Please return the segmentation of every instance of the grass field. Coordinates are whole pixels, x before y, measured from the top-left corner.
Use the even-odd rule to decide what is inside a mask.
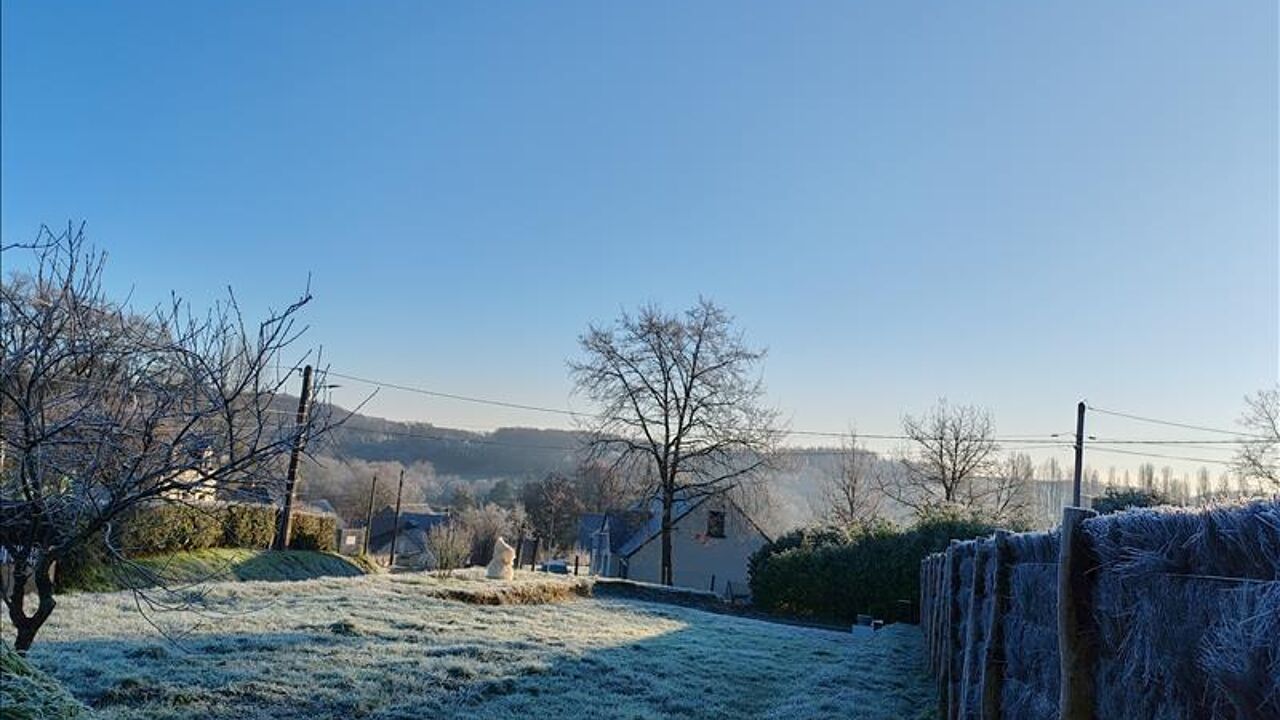
[[[570,581],[521,575],[513,585],[495,586],[473,576],[443,581],[420,573],[271,583],[249,582],[215,584],[210,594],[218,612],[175,612],[152,618],[163,628],[182,635],[175,646],[138,615],[129,593],[67,595],[31,652],[31,661],[64,683],[73,694],[106,718],[527,718],[923,718],[937,707],[932,685],[922,671],[922,640],[916,628],[888,628],[872,641],[857,642],[848,635],[711,614],[691,609],[624,600],[580,599],[544,604],[484,604],[572,598],[580,591]],[[551,581],[565,586],[563,592],[537,587]]]

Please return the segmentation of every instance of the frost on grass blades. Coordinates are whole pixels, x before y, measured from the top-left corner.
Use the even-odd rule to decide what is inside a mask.
[[[64,596],[65,612],[54,616],[29,657],[105,718],[309,718],[332,717],[405,718],[814,718],[910,718],[933,706],[933,690],[922,668],[922,641],[915,629],[889,628],[870,643],[859,643],[848,636],[635,601],[586,599],[554,604],[480,605],[430,597],[435,589],[486,584],[466,577],[443,580],[415,573],[277,583],[227,583],[213,586],[210,598],[227,612],[210,621],[181,612],[164,619],[189,630],[179,645],[169,644],[138,616],[128,593]]]

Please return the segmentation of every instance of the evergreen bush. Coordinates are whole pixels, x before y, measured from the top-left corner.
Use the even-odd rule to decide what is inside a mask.
[[[933,513],[906,530],[885,524],[873,524],[851,533],[826,528],[810,529],[788,533],[752,556],[749,565],[753,603],[768,612],[828,622],[851,623],[860,613],[891,620],[908,619],[919,596],[919,565],[925,556],[946,548],[952,539],[969,539],[990,534],[996,528],[987,522],[953,513]]]

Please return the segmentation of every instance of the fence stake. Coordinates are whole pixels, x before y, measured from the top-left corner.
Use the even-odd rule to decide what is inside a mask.
[[[954,720],[957,707],[954,696],[955,676],[955,662],[956,636],[960,622],[959,597],[961,560],[959,556],[960,541],[952,540],[946,552],[945,622],[944,628],[942,688],[940,694],[941,702],[941,717],[945,720]]]
[[[573,573],[575,577],[579,575],[579,557],[576,553],[574,556],[574,569]]]
[[[962,644],[962,667],[958,716],[963,719],[977,714],[978,708],[972,707],[973,699],[981,700],[981,692],[976,695],[969,690],[973,687],[982,688],[985,657],[978,657],[978,645],[984,638],[976,620],[983,609],[984,602],[989,595],[986,579],[986,565],[993,546],[989,541],[975,540],[967,544],[973,551],[973,564],[971,584],[972,590],[969,599],[965,637]]]
[[[1063,513],[1059,554],[1058,589],[1058,637],[1060,664],[1059,720],[1090,720],[1093,714],[1094,684],[1093,672],[1096,658],[1096,632],[1092,618],[1090,572],[1096,568],[1096,559],[1083,531],[1083,521],[1096,515],[1093,511],[1076,507],[1065,507]]]
[[[1003,621],[1011,596],[1011,579],[1012,563],[1009,531],[997,530],[993,540],[994,546],[990,560],[992,564],[991,609],[988,622],[987,642],[982,674],[981,717],[985,720],[1000,720],[1001,708],[1004,674],[1004,647],[1005,641]]]

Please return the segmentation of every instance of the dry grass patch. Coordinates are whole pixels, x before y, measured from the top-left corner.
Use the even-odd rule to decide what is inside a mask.
[[[512,581],[499,581],[486,579],[483,568],[469,568],[444,575],[429,573],[400,574],[393,577],[392,582],[409,586],[428,595],[472,604],[493,606],[506,605],[532,605],[562,602],[592,596],[592,582],[586,578],[522,571],[517,571]]]

